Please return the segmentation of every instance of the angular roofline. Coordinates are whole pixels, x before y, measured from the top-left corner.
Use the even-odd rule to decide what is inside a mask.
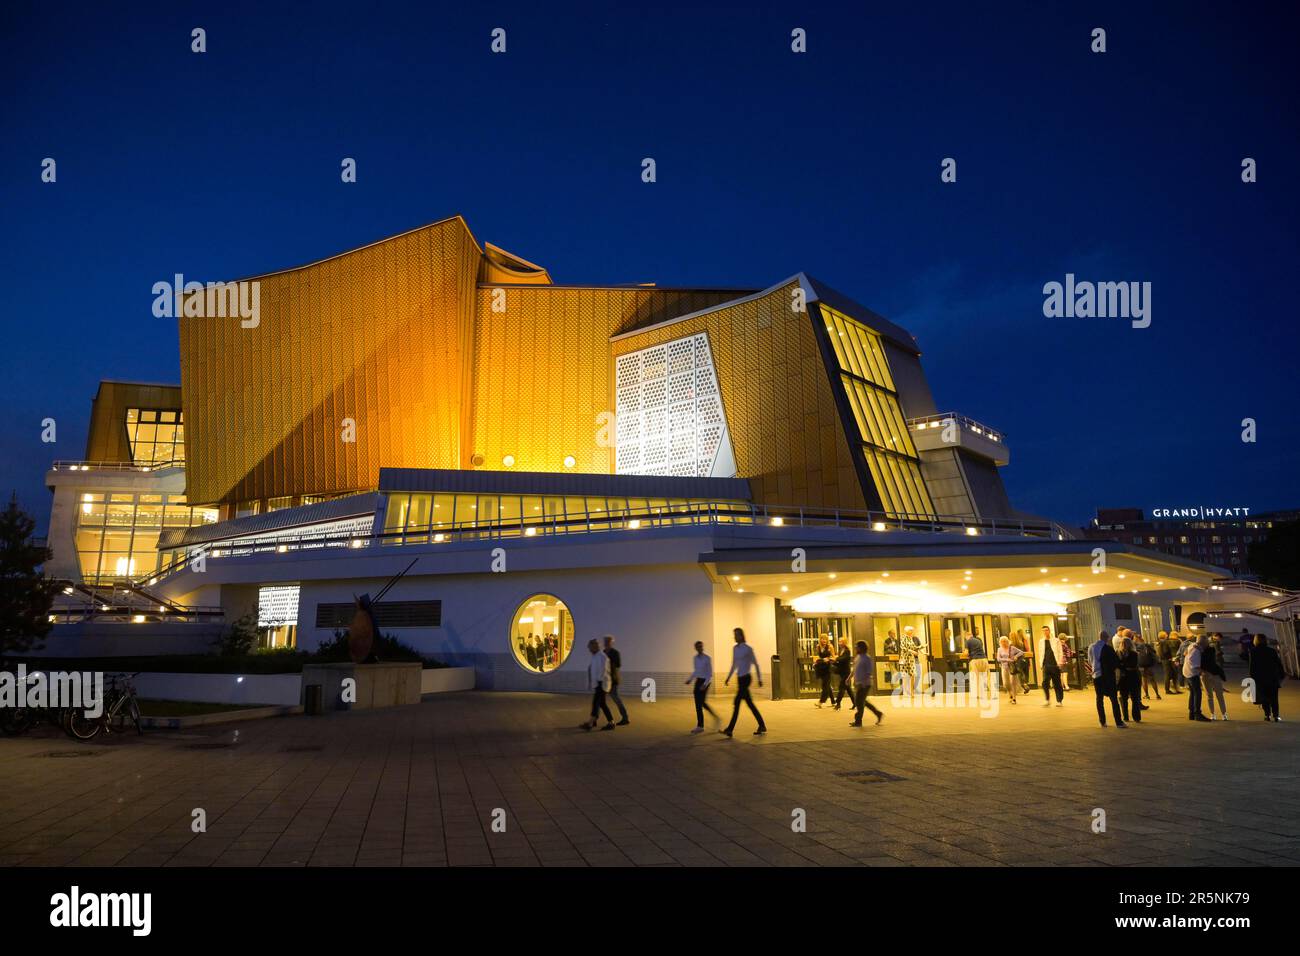
[[[156,388],[169,388],[180,389],[182,386],[178,383],[150,382],[133,380],[113,379],[101,379],[97,386],[97,396],[104,384],[119,385],[123,385]]]
[[[753,288],[741,287],[663,286],[652,284],[631,283],[615,284],[583,283],[550,283],[546,284],[520,283],[478,282],[477,288],[500,288],[544,291],[550,290],[636,291],[659,292],[709,293],[727,293],[739,295],[748,295],[754,292]]]
[[[233,282],[252,281],[290,273],[314,267],[412,234],[424,230],[453,221],[459,221],[480,253],[483,254],[483,248],[474,235],[467,222],[461,214],[457,213],[447,217],[356,247],[305,264],[224,281]]]
[[[609,340],[613,342],[669,326],[761,298],[793,282],[799,282],[805,293],[808,302],[824,302],[831,307],[843,312],[865,324],[894,344],[916,355],[921,355],[914,336],[901,327],[801,271],[768,287],[713,306],[680,316],[613,335]],[[731,291],[723,289],[698,291]]]

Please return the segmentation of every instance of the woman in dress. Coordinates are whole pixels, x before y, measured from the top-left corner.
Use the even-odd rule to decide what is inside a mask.
[[[899,652],[899,671],[902,677],[904,687],[910,698],[914,697],[916,692],[920,669],[918,665],[919,652],[921,647],[921,643],[914,633],[914,627],[905,627],[900,643]]]
[[[1008,637],[1004,636],[999,639],[999,645],[996,655],[997,662],[1000,670],[1002,684],[1008,691],[1011,704],[1015,704],[1017,699],[1018,667],[1017,661],[1024,654],[1023,650],[1012,644]]]

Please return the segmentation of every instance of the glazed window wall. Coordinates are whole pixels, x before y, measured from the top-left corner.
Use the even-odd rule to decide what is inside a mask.
[[[529,536],[554,533],[597,531],[694,523],[701,520],[753,522],[755,513],[747,502],[675,499],[405,493],[389,493],[383,530],[385,544],[432,543],[482,532],[484,536]]]
[[[841,382],[858,430],[861,450],[885,511],[898,516],[925,518],[934,516],[934,508],[920,472],[919,459],[905,422],[880,337],[866,326],[823,304],[821,309],[841,373]]]
[[[90,583],[131,580],[146,576],[159,569],[158,537],[164,528],[181,528],[216,522],[217,509],[190,507],[184,495],[117,493],[83,493],[79,504],[75,543],[83,579]]]
[[[151,465],[184,464],[184,436],[183,413],[179,410],[164,410],[128,408],[126,412],[126,426],[133,462],[138,465]]]

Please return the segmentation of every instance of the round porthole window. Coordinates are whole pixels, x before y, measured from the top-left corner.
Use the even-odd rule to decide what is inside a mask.
[[[518,664],[525,669],[539,673],[546,673],[560,666],[568,657],[574,642],[573,620],[566,605],[555,596],[547,594],[537,594],[526,599],[520,604],[511,621],[509,638],[511,650]]]

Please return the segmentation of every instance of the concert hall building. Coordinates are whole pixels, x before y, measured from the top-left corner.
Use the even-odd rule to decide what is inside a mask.
[[[1127,595],[1173,625],[1180,596],[1204,595],[1223,570],[1127,542],[1098,542],[1011,505],[999,471],[1011,461],[1006,435],[936,402],[912,334],[801,271],[759,290],[557,284],[545,268],[477,240],[459,215],[310,264],[240,280],[255,287],[256,316],[212,314],[195,290],[179,295],[180,386],[104,381],[95,397],[85,460],[55,462],[46,479],[53,493],[48,572],[66,582],[48,648],[88,653],[195,652],[233,620],[254,613],[265,645],[313,648],[349,624],[356,596],[376,593],[405,571],[376,607],[379,628],[432,657],[476,668],[479,688],[566,691],[585,689],[586,639],[615,634],[628,683],[655,677],[659,693],[684,692],[694,640],[703,640],[725,674],[734,627],[744,627],[763,667],[779,654],[779,692],[792,697],[812,689],[812,652],[820,633],[870,643],[884,689],[897,668],[897,636],[910,627],[923,642],[929,671],[963,671],[961,635],[969,629],[993,648],[998,636],[1049,628],[1077,638],[1105,625],[1102,596]]]

